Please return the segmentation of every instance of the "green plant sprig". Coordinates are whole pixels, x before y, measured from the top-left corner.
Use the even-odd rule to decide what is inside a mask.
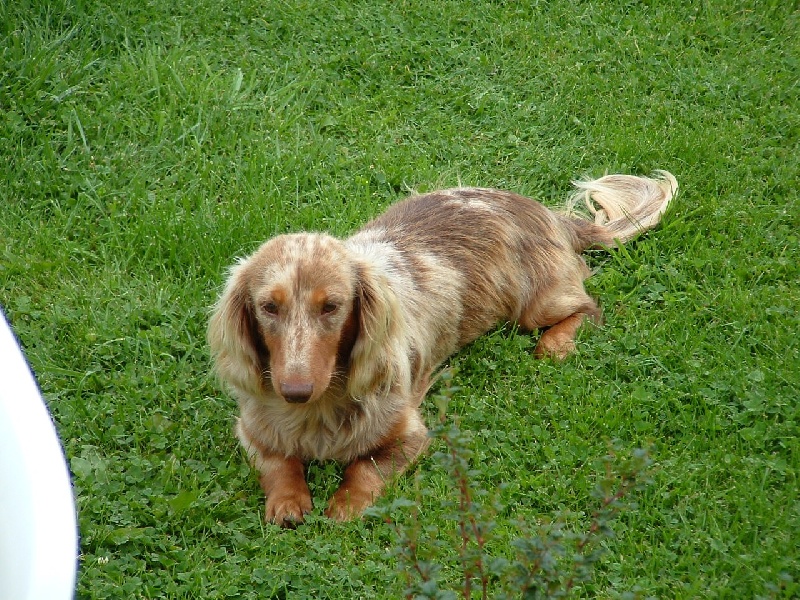
[[[420,477],[416,477],[418,498],[416,502],[401,498],[369,510],[369,514],[380,518],[393,528],[396,538],[393,552],[406,581],[405,597],[413,600],[462,598],[469,600],[477,594],[480,599],[497,598],[549,599],[566,597],[577,585],[590,583],[596,565],[604,554],[603,542],[615,536],[612,523],[621,513],[637,508],[628,498],[647,485],[652,462],[649,451],[639,448],[627,453],[619,439],[610,443],[608,453],[601,459],[604,474],[591,493],[598,503],[585,532],[574,531],[566,526],[567,513],[559,514],[553,522],[543,524],[535,531],[511,541],[518,557],[513,561],[490,555],[486,548],[496,524],[493,518],[503,507],[495,498],[488,506],[482,501],[490,494],[477,483],[481,477],[481,469],[470,466],[474,456],[472,435],[460,428],[458,416],[449,416],[447,408],[459,388],[453,384],[453,371],[447,368],[440,376],[441,390],[433,397],[439,413],[437,424],[430,431],[431,437],[444,445],[445,449],[434,454],[433,459],[443,466],[456,493],[454,500],[441,499],[442,507],[449,511],[448,521],[455,523],[455,531],[445,532],[437,525],[421,526],[419,513],[420,497]],[[448,552],[441,539],[450,539],[458,554],[456,562],[460,575],[459,592],[447,587],[442,577]],[[409,524],[398,518],[398,510],[410,510]],[[489,589],[493,582],[498,589]]]

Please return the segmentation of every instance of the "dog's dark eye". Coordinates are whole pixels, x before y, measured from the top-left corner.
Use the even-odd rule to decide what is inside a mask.
[[[334,313],[338,309],[338,305],[334,303],[330,302],[326,302],[321,309],[321,314],[326,315]]]
[[[272,315],[277,315],[279,311],[278,305],[273,301],[267,301],[262,304],[262,308],[265,313]]]

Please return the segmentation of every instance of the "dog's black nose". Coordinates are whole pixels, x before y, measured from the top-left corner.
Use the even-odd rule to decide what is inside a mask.
[[[313,384],[299,383],[280,383],[280,391],[285,400],[290,403],[304,403],[309,400],[313,392]]]

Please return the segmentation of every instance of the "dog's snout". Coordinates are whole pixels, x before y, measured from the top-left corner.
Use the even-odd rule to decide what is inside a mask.
[[[287,402],[292,403],[304,403],[309,400],[313,392],[313,384],[309,383],[292,383],[282,382],[280,385],[280,393]]]

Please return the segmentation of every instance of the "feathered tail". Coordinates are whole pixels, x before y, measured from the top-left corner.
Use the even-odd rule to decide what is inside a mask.
[[[668,205],[677,192],[678,186],[676,178],[668,171],[656,171],[653,178],[625,175],[608,175],[595,180],[573,182],[578,190],[569,201],[567,209],[576,234],[576,250],[580,252],[589,247],[598,246],[612,247],[619,243],[623,243],[658,224]],[[575,208],[582,201],[593,217],[593,223],[576,213]]]

